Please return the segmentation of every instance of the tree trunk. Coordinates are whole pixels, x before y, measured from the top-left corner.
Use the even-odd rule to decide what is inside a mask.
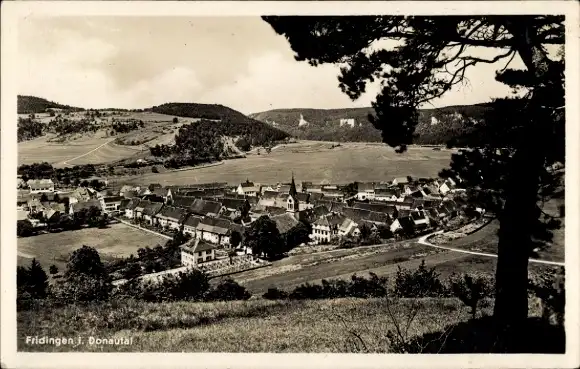
[[[528,282],[528,261],[532,245],[532,230],[538,215],[536,209],[541,172],[545,163],[545,153],[543,142],[544,133],[551,127],[551,116],[545,109],[541,108],[542,102],[541,93],[536,92],[542,88],[538,87],[532,93],[527,114],[528,127],[522,136],[512,160],[507,187],[505,192],[506,198],[505,205],[500,217],[500,224],[496,278],[496,294],[494,315],[501,328],[516,332],[526,320],[528,312],[527,292]],[[540,85],[548,61],[540,46],[532,43],[534,39],[531,28],[524,24],[507,24],[517,43],[516,48],[528,70]],[[509,340],[511,335],[503,337]]]

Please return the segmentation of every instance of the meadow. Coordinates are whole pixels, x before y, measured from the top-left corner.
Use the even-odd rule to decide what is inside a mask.
[[[258,298],[246,301],[202,303],[180,302],[158,304],[129,301],[107,303],[97,306],[84,306],[72,305],[57,309],[51,309],[40,306],[34,310],[18,312],[17,323],[18,329],[17,347],[19,351],[98,352],[104,351],[147,352],[315,352],[319,353],[378,352],[384,353],[393,351],[386,334],[398,325],[410,323],[404,335],[409,339],[436,332],[439,339],[448,337],[438,332],[447,331],[451,336],[478,333],[477,341],[485,342],[484,329],[465,326],[470,316],[467,308],[455,298],[395,299],[374,298],[368,299],[347,298],[330,300],[271,301]],[[75,331],[75,337],[85,337],[85,342],[81,346],[25,345],[26,336],[68,337]],[[133,345],[91,345],[86,342],[89,336],[95,336],[96,331],[101,338],[133,338]],[[481,302],[476,323],[489,324],[485,319],[493,312],[493,300],[487,299]],[[530,302],[530,317],[541,315],[538,306]],[[452,337],[448,341],[457,345],[469,345]],[[451,325],[457,326],[452,332],[447,328]],[[485,352],[486,347],[478,347],[479,352]],[[410,312],[416,312],[412,320]],[[544,343],[541,349],[548,349]]]
[[[226,160],[223,165],[212,167],[157,174],[152,173],[131,177],[119,178],[119,182],[136,183],[159,183],[163,185],[176,185],[207,182],[218,182],[239,183],[248,179],[260,183],[289,182],[293,172],[297,181],[311,181],[315,183],[349,183],[355,181],[388,181],[398,176],[431,177],[437,176],[440,170],[450,164],[451,151],[445,150],[435,151],[430,148],[418,147],[410,147],[407,153],[397,155],[393,149],[383,144],[355,143],[345,143],[338,147],[331,148],[333,143],[325,142],[301,141],[298,143],[279,146],[267,154],[262,149],[260,155],[255,151],[243,159]]]
[[[54,136],[45,136],[28,141],[18,143],[18,165],[42,162],[47,162],[56,166],[64,166],[63,162],[85,154],[90,151],[112,140],[100,134],[99,135],[87,136],[64,142],[53,142],[49,141]]]
[[[164,245],[167,239],[119,223],[111,224],[105,229],[94,228],[86,228],[81,230],[42,234],[36,236],[17,238],[18,265],[29,264],[31,259],[35,257],[47,271],[50,265],[55,264],[60,270],[64,269],[69,254],[84,245],[94,247],[100,254],[102,259],[107,260],[117,257],[126,257],[132,254],[136,254],[139,248],[148,246],[154,248],[157,244]]]

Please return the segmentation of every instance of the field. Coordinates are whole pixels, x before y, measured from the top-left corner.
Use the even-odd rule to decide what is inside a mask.
[[[113,115],[94,119],[107,124],[114,118],[120,121],[132,119],[141,120],[145,123],[145,127],[137,131],[130,132],[126,134],[107,137],[105,132],[101,130],[94,134],[86,134],[79,137],[68,139],[64,142],[49,142],[55,135],[49,135],[18,143],[18,165],[45,161],[57,166],[107,163],[131,157],[142,150],[149,150],[142,145],[131,146],[127,145],[117,145],[112,142],[117,138],[122,138],[126,137],[128,141],[135,140],[143,140],[145,136],[151,138],[146,145],[167,144],[172,143],[176,128],[182,124],[195,121],[195,119],[181,118],[179,125],[172,124],[173,116],[146,112],[142,113],[117,113]],[[82,118],[82,114],[76,113],[68,118],[73,120]],[[53,118],[40,115],[42,121]],[[167,133],[157,133],[162,131],[164,127]]]
[[[18,265],[28,264],[34,256],[46,270],[53,263],[62,270],[66,263],[66,259],[68,254],[84,245],[96,248],[104,259],[136,254],[138,248],[149,246],[154,247],[158,244],[165,245],[166,239],[122,224],[111,224],[107,229],[89,228],[68,232],[41,234],[37,236],[18,238],[17,244]]]
[[[91,137],[87,136],[79,139],[62,143],[49,142],[50,136],[45,136],[32,140],[18,143],[18,165],[35,163],[40,162],[47,162],[57,166],[63,166],[63,162],[85,154],[90,151],[95,149],[111,140],[111,139],[99,134]]]
[[[238,183],[248,179],[260,183],[273,183],[289,181],[292,173],[300,181],[311,181],[317,183],[347,183],[355,181],[387,181],[399,176],[430,177],[437,176],[438,172],[450,163],[451,151],[434,151],[430,148],[412,147],[404,154],[396,154],[393,149],[383,144],[353,143],[344,143],[339,147],[331,148],[332,143],[324,142],[302,141],[296,144],[289,144],[275,148],[269,155],[262,151],[261,155],[254,153],[243,159],[228,160],[220,166],[168,173],[148,174],[132,177],[120,178],[118,182],[139,183],[160,183],[164,185],[175,185],[202,182],[219,182]]]

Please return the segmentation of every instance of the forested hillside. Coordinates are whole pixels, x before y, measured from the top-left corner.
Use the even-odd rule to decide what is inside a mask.
[[[336,141],[360,141],[381,142],[381,134],[369,121],[368,116],[373,113],[373,108],[334,109],[325,110],[321,109],[279,109],[250,115],[251,117],[281,129],[298,138],[315,140]],[[485,114],[491,107],[487,104],[479,104],[477,105],[453,106],[436,109],[428,109],[420,110],[419,123],[416,129],[417,136],[415,140],[416,144],[445,144],[451,140],[461,142],[463,136],[472,136],[484,121]]]
[[[60,104],[41,98],[33,96],[29,96],[17,95],[17,114],[33,114],[46,112],[47,109],[62,109],[73,110],[77,111],[82,109],[65,105]]]

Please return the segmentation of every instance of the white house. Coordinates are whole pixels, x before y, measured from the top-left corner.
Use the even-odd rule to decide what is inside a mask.
[[[192,240],[186,244],[181,246],[181,261],[182,265],[187,266],[191,266],[195,267],[206,262],[211,261],[216,259],[216,255],[215,252],[216,246],[199,239],[197,238]]]
[[[312,232],[310,237],[317,243],[330,242],[333,237],[339,235],[339,226],[344,222],[345,218],[344,216],[335,214],[329,214],[329,215],[321,217],[315,221],[312,225]]]
[[[197,216],[191,215],[185,220],[183,224],[184,228],[183,233],[188,234],[192,236],[196,236],[196,230],[201,220],[201,218]]]
[[[29,188],[31,193],[54,192],[55,188],[55,186],[52,180],[50,179],[41,179],[39,180],[33,179],[27,181],[27,184]]]
[[[167,227],[171,229],[179,229],[185,215],[185,210],[183,209],[170,206],[164,206],[160,212],[155,216],[157,223],[162,227]]]
[[[222,245],[226,246],[230,244],[230,222],[224,219],[216,218],[205,218],[198,223],[196,230],[196,238],[215,244]]]
[[[338,230],[338,235],[343,237],[346,236],[350,235],[357,236],[360,234],[360,231],[357,224],[352,219],[348,218],[344,218],[343,222],[339,225]]]
[[[367,200],[371,200],[371,201],[375,199],[375,191],[374,184],[370,183],[358,183],[357,190],[357,194],[356,196],[357,200],[363,201]]]
[[[261,191],[260,186],[249,181],[246,181],[246,182],[239,184],[236,192],[241,195],[250,196],[257,196]]]
[[[101,197],[99,200],[101,204],[101,208],[106,212],[111,212],[118,211],[120,207],[121,203],[121,202],[124,198],[121,196],[108,196],[106,197]]]
[[[374,200],[377,201],[398,201],[400,197],[400,191],[397,189],[392,189],[386,188],[388,189],[375,189],[375,193]]]

